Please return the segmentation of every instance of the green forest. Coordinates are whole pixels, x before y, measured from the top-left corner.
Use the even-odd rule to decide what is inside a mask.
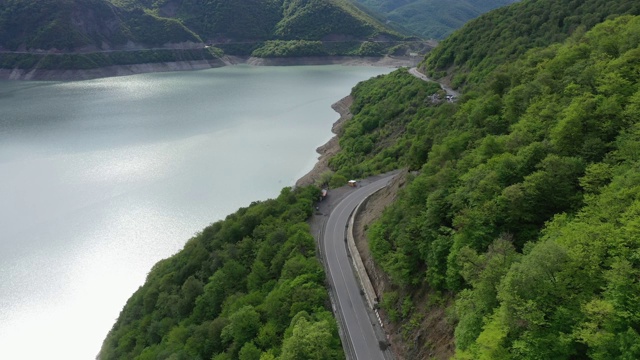
[[[640,205],[640,127],[640,17],[624,16],[597,25],[591,31],[576,31],[563,43],[530,50],[513,62],[504,62],[484,77],[485,82],[468,85],[458,104],[425,102],[424,95],[403,93],[400,89],[411,91],[414,80],[401,71],[361,84],[354,91],[354,122],[346,126],[341,139],[344,150],[330,162],[336,172],[350,178],[402,166],[417,171],[399,197],[378,222],[369,227],[370,249],[375,259],[397,287],[380,302],[389,315],[414,332],[425,314],[415,310],[413,296],[427,288],[435,299],[454,299],[448,312],[455,329],[455,359],[631,359],[640,358],[640,229],[637,225]],[[407,342],[416,336],[411,330],[406,332]],[[394,104],[382,111],[377,104]]]
[[[491,71],[501,64],[516,60],[530,49],[549,46],[554,43],[561,42],[576,32],[580,33],[609,18],[625,14],[640,15],[640,3],[632,0],[589,0],[585,1],[565,0],[541,0],[537,1],[521,1],[507,7],[503,7],[470,21],[442,42],[425,60],[426,73],[439,79],[447,75],[453,76],[452,82],[454,86],[461,86],[468,82],[477,84],[484,81]]]
[[[6,69],[91,69],[105,66],[206,59],[211,60],[224,54],[243,56],[272,57],[329,56],[383,56],[387,54],[405,54],[425,47],[405,40],[416,40],[388,27],[347,0],[244,0],[240,1],[222,0],[194,1],[152,0],[0,0],[0,67]],[[215,52],[205,50],[205,44],[215,45]]]
[[[510,4],[517,0],[463,0],[449,1],[427,0],[356,0],[361,4],[375,11],[390,21],[413,33],[425,38],[444,39],[455,30],[461,27],[468,21],[496,8]]]
[[[130,298],[105,341],[99,356],[103,359],[212,359],[217,360],[238,359],[242,360],[297,359],[344,359],[336,322],[332,314],[325,285],[325,274],[316,256],[316,244],[305,221],[313,211],[312,204],[319,198],[320,190],[314,187],[294,189],[284,188],[277,199],[254,203],[209,226],[187,242],[183,250],[171,257],[156,264],[150,272],[144,285]]]
[[[170,43],[190,42],[195,43],[212,42],[257,42],[269,40],[341,40],[345,41],[388,40],[402,40],[408,37],[385,26],[347,0],[244,0],[240,1],[220,0],[194,1],[159,0],[155,1],[130,0],[45,0],[36,2],[25,0],[1,0],[0,5],[0,49],[25,51],[30,49],[72,51],[88,47],[94,47],[101,50],[121,49],[129,42],[148,47],[160,47]]]
[[[406,358],[503,359],[640,359],[640,16],[637,2],[600,0],[524,1],[479,17],[448,38],[423,62],[424,70],[463,89],[457,102],[440,101],[444,95],[438,84],[418,80],[403,69],[363,82],[353,89],[352,119],[339,132],[341,151],[329,160],[336,178],[358,178],[395,169],[408,169],[405,185],[380,219],[367,226],[370,252],[392,283],[380,299],[381,313],[396,325]],[[305,221],[311,215],[319,188],[284,189],[278,199],[256,203],[207,228],[188,242],[182,252],[157,264],[140,290],[130,299],[102,348],[101,358],[180,359],[328,359],[344,357],[329,306],[322,268],[316,259],[314,242]],[[438,314],[447,325],[444,335],[426,325],[429,314]],[[435,335],[449,339],[449,349],[437,353]],[[300,43],[301,48],[314,50],[314,43]]]

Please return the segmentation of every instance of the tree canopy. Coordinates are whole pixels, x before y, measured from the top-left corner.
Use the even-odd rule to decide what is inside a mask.
[[[422,314],[411,306],[413,296],[425,288],[455,300],[450,310],[455,320],[456,359],[630,359],[640,356],[640,311],[637,292],[640,282],[640,233],[637,224],[640,154],[640,17],[622,16],[597,25],[587,32],[575,32],[565,42],[531,50],[514,61],[503,63],[487,74],[483,83],[471,85],[457,103],[433,102],[404,70],[366,82],[354,89],[353,122],[345,126],[341,142],[343,150],[330,161],[335,171],[351,177],[402,166],[416,171],[396,200],[369,229],[370,248],[375,260],[403,292],[390,293],[380,304],[402,323],[409,340]]]
[[[156,264],[149,274],[145,283],[128,301],[105,341],[100,353],[100,359],[237,359],[241,360],[274,359],[344,359],[335,319],[331,315],[327,292],[324,286],[324,272],[316,257],[314,240],[305,221],[312,211],[312,202],[319,197],[319,189],[310,187],[293,190],[285,187],[277,199],[252,204],[211,225],[191,239],[179,253]]]

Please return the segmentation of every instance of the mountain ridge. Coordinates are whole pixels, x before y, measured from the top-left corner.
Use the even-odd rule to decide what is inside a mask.
[[[444,2],[435,0],[356,0],[360,3],[384,15],[390,22],[398,24],[420,36],[429,38],[442,39],[471,19],[489,11],[512,3],[519,0],[457,0]]]
[[[186,61],[213,61],[217,63],[223,54],[240,56],[269,57],[365,56],[404,55],[427,52],[432,45],[407,36],[387,27],[347,0],[213,0],[201,1],[151,0],[46,0],[35,2],[24,0],[1,0],[0,15],[0,68],[16,70],[20,72],[35,70],[76,70],[147,63],[162,63]]]

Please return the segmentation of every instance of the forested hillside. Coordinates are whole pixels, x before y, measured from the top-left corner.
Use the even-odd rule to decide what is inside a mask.
[[[375,261],[388,274],[395,286],[380,299],[388,318],[398,323],[411,359],[431,352],[436,331],[424,328],[430,311],[448,315],[457,359],[640,359],[640,170],[640,17],[625,16],[604,22],[587,31],[574,31],[572,35],[546,35],[539,43],[566,38],[565,42],[531,50],[508,63],[500,50],[484,58],[496,68],[482,75],[483,82],[469,84],[459,103],[434,102],[416,90],[409,96],[397,90],[417,88],[419,81],[403,71],[369,81],[354,88],[354,121],[346,126],[340,141],[344,150],[330,162],[336,172],[350,178],[402,166],[417,171],[397,200],[369,230],[370,248]],[[498,24],[514,22],[511,9],[487,16]],[[428,64],[457,46],[455,36],[428,60]],[[387,102],[394,105],[385,113],[376,112],[377,104]],[[606,7],[619,10],[625,1],[609,1]],[[597,9],[599,1],[586,1],[579,4]],[[499,42],[509,44],[510,33],[503,32]],[[588,23],[578,15],[564,22]],[[473,26],[459,33],[472,38]],[[513,8],[543,3],[530,0]],[[453,352],[433,355],[445,359]],[[480,18],[476,26],[489,20]]]
[[[305,220],[311,215],[313,202],[319,197],[319,189],[310,187],[293,190],[285,187],[277,199],[253,204],[208,227],[189,241],[179,253],[156,264],[149,274],[145,283],[128,301],[104,343],[99,356],[101,360],[118,359],[213,359],[217,360],[236,359],[246,360],[291,359],[344,359],[336,323],[332,314],[325,285],[325,274],[316,257],[316,246]]]
[[[86,47],[107,49],[124,45],[129,41],[150,46],[157,46],[167,43],[174,43],[187,41],[200,42],[200,38],[178,21],[166,18],[162,18],[138,9],[127,10],[114,6],[106,0],[41,0],[37,1],[21,0],[0,0],[0,49],[25,51],[31,49],[43,49],[74,50]]]
[[[129,41],[141,46],[156,47],[169,43],[192,42],[251,42],[265,40],[402,40],[404,36],[386,27],[346,0],[212,0],[203,2],[168,0],[46,0],[37,2],[25,0],[1,0],[0,5],[0,47],[9,50],[46,50],[53,49],[71,51],[86,47],[106,50],[123,46]]]
[[[429,0],[356,0],[360,3],[382,14],[390,21],[400,25],[416,34],[426,38],[443,39],[452,32],[460,27],[470,20],[493,9],[513,3],[518,0],[451,0],[447,1]]]
[[[266,57],[331,56],[362,56],[405,55],[412,51],[423,51],[428,45],[404,41],[410,38],[384,25],[348,0],[221,0],[195,1],[162,0],[0,0],[0,69],[87,69],[105,66],[192,60],[210,61],[224,54],[232,55]]]
[[[575,32],[581,33],[610,17],[627,14],[640,15],[640,2],[632,0],[588,0],[584,1],[568,0],[538,0],[536,1],[523,1],[497,10],[468,22],[464,27],[447,38],[426,60],[425,66],[428,73],[437,78],[453,74],[452,85],[460,86],[468,82],[477,83],[484,81],[491,71],[503,63],[515,60],[529,49],[548,46],[553,43],[563,41]]]
[[[418,80],[403,69],[360,84],[353,89],[352,119],[344,125],[340,134],[341,151],[329,161],[337,177],[352,178],[408,167],[407,184],[378,221],[367,226],[371,255],[391,281],[379,300],[383,316],[394,323],[393,341],[400,340],[404,358],[473,359],[639,359],[640,351],[640,16],[618,14],[638,14],[638,4],[624,0],[546,1],[525,1],[480,17],[448,39],[426,61],[427,68],[438,76],[449,70],[458,84],[465,84],[463,96],[454,103],[438,100],[438,86]],[[147,282],[129,301],[102,349],[103,358],[156,358],[273,359],[341,358],[335,324],[328,314],[322,272],[313,256],[313,242],[303,221],[312,212],[311,203],[318,189],[284,190],[279,199],[253,205],[210,227],[190,241],[181,253],[156,265]],[[434,315],[444,326],[432,328]]]

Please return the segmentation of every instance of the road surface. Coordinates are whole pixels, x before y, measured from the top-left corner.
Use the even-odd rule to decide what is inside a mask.
[[[345,346],[348,358],[359,360],[385,360],[389,358],[380,348],[379,341],[384,339],[380,331],[376,332],[376,321],[372,321],[363,295],[362,295],[348,256],[345,240],[345,232],[348,220],[355,207],[367,197],[381,188],[385,187],[394,175],[388,175],[367,185],[356,188],[333,209],[325,225],[322,246],[329,280],[335,296],[335,304],[338,317],[347,342]]]
[[[438,82],[428,78],[427,76],[419,72],[416,67],[414,67],[409,69],[409,73],[414,76],[424,81],[429,81]],[[456,98],[459,97],[460,94],[454,90],[449,87],[446,86],[441,83],[439,83],[441,87],[447,94]]]

